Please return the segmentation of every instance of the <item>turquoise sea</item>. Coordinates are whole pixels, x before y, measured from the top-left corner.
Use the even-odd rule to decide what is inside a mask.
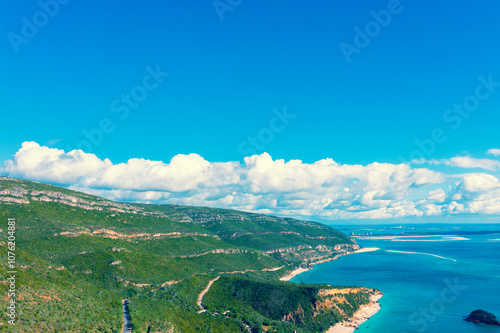
[[[376,226],[336,227],[347,234],[368,235],[354,238],[363,247],[377,247],[381,250],[344,256],[337,260],[318,265],[313,269],[295,277],[292,282],[323,283],[334,285],[354,285],[376,288],[384,292],[384,297],[380,300],[381,310],[355,332],[385,333],[422,332],[476,332],[481,333],[500,332],[500,327],[490,327],[473,324],[462,320],[475,309],[484,309],[500,317],[500,225],[487,225],[435,225],[403,226],[396,228],[388,226]],[[384,237],[371,237],[371,236],[387,235]]]

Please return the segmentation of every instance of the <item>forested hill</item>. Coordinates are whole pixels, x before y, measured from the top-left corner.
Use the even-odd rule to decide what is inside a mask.
[[[310,332],[298,323],[276,320],[249,308],[233,316],[219,316],[210,314],[210,308],[201,314],[195,299],[213,277],[243,278],[280,286],[290,285],[277,279],[293,269],[350,252],[358,248],[351,238],[332,228],[319,223],[220,209],[174,205],[155,205],[120,203],[54,186],[12,178],[0,178],[1,254],[6,259],[7,245],[7,219],[16,219],[16,267],[19,271],[17,300],[19,313],[17,329],[27,332],[50,331],[95,332],[116,332],[121,331],[122,299],[128,298],[134,332],[229,332],[222,327],[234,327],[234,332],[263,329],[263,320],[267,320],[268,331]],[[0,276],[6,276],[6,263],[1,264]],[[0,322],[6,322],[5,311],[1,311]],[[0,303],[5,309],[7,305],[5,297]],[[6,286],[7,282],[3,277],[1,282]]]

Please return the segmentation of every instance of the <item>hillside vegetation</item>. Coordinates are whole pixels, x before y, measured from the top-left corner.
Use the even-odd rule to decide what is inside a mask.
[[[360,289],[350,294],[337,306],[335,302],[322,309],[319,291],[329,286],[303,286],[277,280],[292,269],[348,253],[358,248],[351,238],[330,227],[318,223],[221,209],[172,205],[153,205],[120,203],[54,186],[11,178],[0,178],[0,253],[3,261],[0,267],[1,284],[7,286],[7,222],[9,218],[16,218],[16,251],[18,320],[15,329],[7,324],[6,309],[9,299],[2,292],[0,319],[0,330],[10,332],[122,332],[122,300],[128,298],[134,332],[311,332],[318,332],[349,314],[367,301],[371,290]],[[210,280],[220,277],[203,298],[203,312],[197,304],[198,296]]]

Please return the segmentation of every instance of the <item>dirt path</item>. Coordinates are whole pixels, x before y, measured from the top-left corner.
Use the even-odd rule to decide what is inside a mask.
[[[214,279],[209,281],[208,285],[207,286],[198,296],[197,300],[197,304],[200,308],[201,310],[197,312],[200,313],[207,311],[203,308],[202,304],[202,300],[204,296],[209,290],[213,283],[218,280],[221,276],[218,276]]]

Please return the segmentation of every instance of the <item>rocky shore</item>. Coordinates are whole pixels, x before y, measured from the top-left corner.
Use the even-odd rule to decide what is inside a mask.
[[[380,310],[380,305],[378,301],[384,294],[378,293],[371,296],[368,304],[361,306],[359,310],[350,318],[341,323],[335,325],[324,333],[351,333],[355,331],[361,324],[368,320]]]

